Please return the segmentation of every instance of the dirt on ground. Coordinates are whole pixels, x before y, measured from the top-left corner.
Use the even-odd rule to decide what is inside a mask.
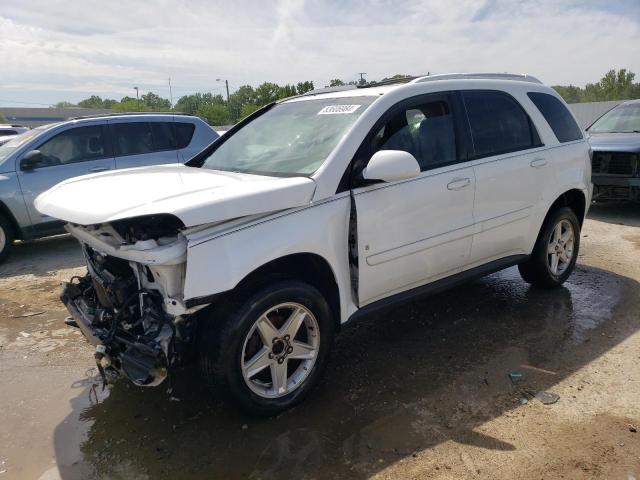
[[[345,326],[338,336],[325,377],[309,401],[273,419],[257,419],[246,416],[206,392],[189,369],[174,374],[170,382],[153,389],[136,388],[123,380],[103,391],[96,373],[91,349],[78,331],[63,324],[66,313],[58,299],[58,283],[85,272],[78,243],[65,236],[16,245],[15,254],[0,267],[0,479],[195,479],[199,478],[300,479],[350,478],[407,479],[640,479],[640,247],[640,208],[636,205],[594,205],[583,229],[577,270],[562,288],[547,292],[528,287],[513,268],[435,296],[424,298]],[[536,392],[559,394],[557,402],[543,405]]]

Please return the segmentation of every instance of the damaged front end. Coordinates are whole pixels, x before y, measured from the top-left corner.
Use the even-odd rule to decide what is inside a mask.
[[[139,386],[157,386],[167,377],[169,368],[183,360],[185,356],[185,346],[191,343],[195,320],[192,315],[198,308],[186,309],[182,300],[186,260],[186,239],[180,231],[185,227],[173,216],[163,215],[136,219],[130,219],[93,226],[68,225],[66,229],[81,242],[89,273],[62,285],[61,299],[71,314],[70,324],[79,327],[89,342],[96,346],[95,358],[105,383],[110,383],[120,372]]]

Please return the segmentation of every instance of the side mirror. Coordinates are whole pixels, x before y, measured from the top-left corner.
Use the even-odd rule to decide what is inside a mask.
[[[397,150],[379,150],[371,158],[366,168],[363,170],[362,175],[365,180],[374,181],[393,182],[417,177],[420,173],[420,168],[418,163],[414,156],[408,152]]]
[[[20,166],[21,170],[32,170],[43,165],[43,156],[39,150],[31,150],[24,155],[20,162]]]

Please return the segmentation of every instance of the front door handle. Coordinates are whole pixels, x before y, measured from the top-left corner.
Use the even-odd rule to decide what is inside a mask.
[[[89,172],[100,172],[104,171],[109,170],[109,167],[101,166],[97,166],[89,169]]]
[[[539,168],[547,164],[547,160],[544,158],[536,158],[530,162],[530,166],[535,168]]]
[[[459,190],[468,186],[472,183],[470,178],[456,178],[447,184],[447,189],[450,190]]]

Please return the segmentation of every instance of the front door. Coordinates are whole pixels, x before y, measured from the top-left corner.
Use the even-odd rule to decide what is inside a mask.
[[[41,193],[59,183],[72,177],[114,169],[115,165],[107,135],[105,124],[95,124],[79,127],[71,127],[42,142],[36,149],[40,151],[42,159],[38,167],[28,170],[22,170],[18,160],[18,177],[34,232],[38,235],[56,231],[60,226],[60,222],[37,211],[34,206],[34,200]],[[83,199],[78,197],[77,202],[82,203]]]
[[[472,242],[475,177],[473,168],[465,163],[466,156],[457,140],[459,128],[456,116],[455,100],[448,94],[423,96],[395,107],[383,119],[383,123],[367,142],[371,142],[370,155],[379,150],[404,150],[414,155],[421,167],[421,175],[410,180],[357,187],[352,190],[357,218],[358,300],[361,306],[458,272],[467,262]]]

